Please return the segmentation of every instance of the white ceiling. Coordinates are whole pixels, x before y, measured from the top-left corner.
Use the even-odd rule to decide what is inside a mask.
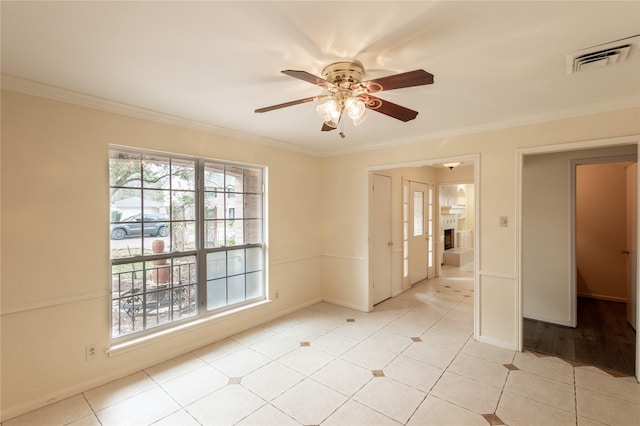
[[[344,2],[20,2],[1,1],[2,70],[4,74],[202,123],[242,138],[286,142],[301,150],[321,155],[372,148],[506,126],[640,105],[640,54],[635,48],[630,61],[569,76],[566,72],[566,53],[640,34],[640,2],[586,1],[559,2],[522,1]],[[365,66],[366,80],[421,68],[435,75],[435,84],[379,93],[379,97],[421,112],[415,120],[404,123],[373,111],[360,127],[345,123],[345,140],[335,132],[320,132],[321,124],[312,102],[258,115],[254,109],[323,93],[321,88],[279,73],[284,69],[297,69],[319,75],[327,63],[356,59]]]

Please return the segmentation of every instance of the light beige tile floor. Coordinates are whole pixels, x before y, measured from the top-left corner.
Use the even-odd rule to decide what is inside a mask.
[[[470,271],[446,268],[444,276],[414,286],[410,291],[380,304],[369,314],[325,303],[321,303],[105,385],[4,422],[2,426],[39,425],[161,425],[178,426],[201,425],[481,425],[497,424],[520,425],[640,425],[640,386],[633,378],[612,376],[594,367],[584,366],[576,367],[559,359],[497,348],[473,340],[473,283]]]

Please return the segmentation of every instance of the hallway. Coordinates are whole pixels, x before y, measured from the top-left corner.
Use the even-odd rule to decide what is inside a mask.
[[[626,320],[626,304],[579,297],[577,306],[578,310],[577,317],[578,323],[576,328],[562,326],[524,318],[524,348],[544,354],[550,354],[565,359],[596,366],[625,375],[633,376],[635,371],[635,345],[636,333]]]

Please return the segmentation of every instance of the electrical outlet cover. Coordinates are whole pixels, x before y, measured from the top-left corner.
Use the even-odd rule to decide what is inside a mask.
[[[85,351],[86,359],[89,360],[95,359],[97,356],[97,351],[96,344],[91,344],[86,346]]]

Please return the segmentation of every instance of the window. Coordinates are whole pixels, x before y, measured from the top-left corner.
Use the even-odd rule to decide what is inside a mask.
[[[110,253],[112,284],[112,338],[118,338],[265,299],[263,221],[263,167],[229,164],[210,160],[113,149],[110,153]]]
[[[418,191],[414,191],[413,208],[413,236],[420,236],[424,234],[424,192]]]

